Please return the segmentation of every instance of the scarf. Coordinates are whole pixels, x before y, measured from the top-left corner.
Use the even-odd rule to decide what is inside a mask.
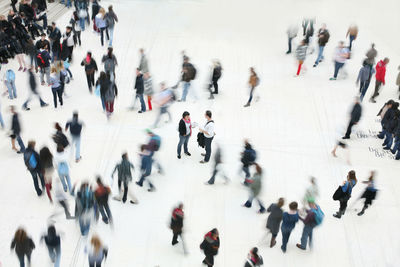
[[[91,57],[92,56],[88,55],[87,54],[86,59],[87,64],[90,64],[91,58]]]
[[[183,117],[183,121],[185,122],[185,126],[186,128],[186,123],[189,124],[190,133],[190,137],[192,133],[192,127],[190,118],[189,120],[185,120]]]

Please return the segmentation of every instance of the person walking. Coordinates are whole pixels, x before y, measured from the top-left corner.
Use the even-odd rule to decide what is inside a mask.
[[[350,115],[350,121],[345,134],[342,138],[343,139],[350,139],[351,131],[352,131],[352,127],[357,124],[360,120],[362,113],[362,109],[359,98],[357,96],[355,99],[355,102]]]
[[[111,47],[113,42],[113,37],[115,24],[118,23],[118,18],[113,9],[113,7],[111,4],[108,8],[108,12],[106,14],[105,19],[107,26],[107,27],[109,34],[109,47]]]
[[[26,149],[24,153],[24,162],[33,179],[34,185],[36,191],[38,196],[41,196],[42,192],[46,187],[43,175],[43,170],[41,165],[40,164],[40,158],[38,153],[34,150],[36,145],[35,141],[30,141],[28,142],[28,146]],[[39,188],[38,180],[38,176],[39,177],[42,187],[42,189]]]
[[[179,134],[179,142],[177,148],[177,155],[178,159],[181,159],[181,152],[182,144],[184,147],[184,152],[187,156],[191,156],[190,152],[188,150],[188,142],[192,134],[192,125],[189,112],[185,111],[182,115],[182,119],[180,120],[178,128]]]
[[[292,40],[296,37],[297,37],[298,32],[298,28],[297,25],[290,25],[286,32],[288,37],[288,49],[286,53],[286,54],[290,54],[292,51]]]
[[[143,76],[144,88],[144,95],[148,96],[147,97],[148,109],[150,112],[152,109],[152,102],[151,104],[152,97],[154,93],[153,86],[152,78],[149,72],[145,72]]]
[[[282,238],[282,242],[281,249],[283,253],[286,253],[287,248],[287,244],[291,233],[299,219],[298,208],[298,203],[296,202],[291,202],[289,205],[289,211],[283,213],[282,218],[281,230]]]
[[[180,102],[185,102],[188,93],[191,85],[191,82],[196,78],[196,74],[197,72],[195,68],[189,61],[189,57],[185,56],[184,57],[184,62],[182,66],[182,73],[183,89],[182,96],[180,100]]]
[[[129,190],[128,186],[132,179],[131,169],[135,170],[134,169],[134,165],[129,161],[127,153],[123,153],[125,154],[122,154],[122,158],[121,162],[116,165],[111,175],[112,179],[116,171],[118,175],[118,183],[119,195],[118,197],[114,197],[114,200],[122,201],[124,204],[126,201],[128,196]],[[130,203],[134,204],[138,203],[137,199],[132,195],[134,194],[129,194],[130,199],[131,197]],[[123,185],[123,192],[121,189],[121,185]]]
[[[106,112],[105,97],[105,95],[107,91],[111,86],[112,82],[110,78],[109,74],[101,70],[100,75],[96,82],[96,89],[95,93],[97,95],[99,94],[100,96],[103,112]],[[99,91],[97,90],[101,91],[98,94],[96,91]]]
[[[75,217],[71,215],[69,210],[68,199],[65,193],[67,191],[65,187],[65,190],[60,179],[55,179],[53,184],[54,192],[54,197],[56,201],[63,209],[67,220],[74,219],[75,219]],[[57,213],[54,213],[53,216],[57,215]],[[71,195],[73,195],[73,191],[71,191]],[[57,155],[56,153],[55,157],[55,159]]]
[[[115,82],[111,80],[110,84],[105,93],[104,96],[106,111],[107,118],[110,119],[111,116],[114,110],[114,101],[118,94],[118,90]]]
[[[267,210],[270,214],[268,217],[266,227],[272,235],[270,243],[270,248],[274,247],[276,244],[276,239],[277,235],[279,232],[280,225],[282,220],[283,212],[282,208],[284,204],[284,198],[279,198],[278,202],[276,204],[274,203],[269,206]]]
[[[315,202],[317,197],[319,196],[319,189],[315,177],[310,177],[310,184],[308,188],[306,190],[305,194],[303,198],[303,204],[304,208],[309,202]]]
[[[65,126],[65,131],[66,131],[70,130],[71,138],[71,147],[75,146],[75,161],[78,162],[81,160],[80,148],[81,142],[81,132],[83,127],[83,123],[79,121],[78,116],[79,116],[77,111],[76,110],[73,114],[72,120],[68,121]]]
[[[303,65],[306,58],[307,50],[307,46],[305,40],[302,40],[296,49],[295,53],[297,61],[298,61],[298,68],[296,74],[296,76],[299,76]]]
[[[260,207],[258,214],[259,213],[263,213],[265,212],[265,208],[263,204],[259,198],[258,197],[261,191],[262,187],[262,178],[263,172],[261,167],[256,163],[254,163],[254,164],[256,168],[256,172],[251,179],[247,179],[247,183],[249,184],[249,188],[250,194],[249,198],[244,205],[244,207],[250,208],[252,206],[252,202],[255,197],[258,202]]]
[[[213,173],[210,179],[204,184],[209,185],[210,185],[214,184],[216,176],[218,172],[222,173],[222,175],[225,180],[225,184],[229,183],[229,179],[223,171],[222,151],[221,147],[217,142],[217,148],[214,154],[214,163],[215,161]]]
[[[116,76],[115,69],[115,68],[118,64],[117,59],[113,53],[113,49],[112,47],[108,47],[107,52],[107,54],[102,56],[102,62],[104,65],[104,70],[109,76],[112,81],[114,81]]]
[[[214,99],[214,94],[218,94],[218,88],[219,90],[218,84],[218,80],[221,78],[222,74],[222,68],[221,64],[218,60],[214,60],[213,63],[212,74],[211,81],[208,88],[210,95],[209,99]],[[212,91],[212,87],[214,87],[214,91]]]
[[[141,48],[140,50],[139,48],[140,58],[140,62],[138,68],[138,69],[141,73],[145,73],[149,72],[148,61],[143,48]]]
[[[61,106],[63,106],[63,93],[61,81],[61,72],[57,72],[56,68],[53,66],[51,69],[50,83],[53,96],[54,107],[57,108],[57,96]]]
[[[21,127],[19,119],[19,116],[16,110],[15,106],[10,106],[10,110],[12,114],[11,123],[11,133],[10,135],[11,139],[12,149],[18,153],[18,154],[26,152],[25,151],[25,146],[22,139],[20,135],[21,133]],[[15,145],[15,141],[16,139],[20,148],[19,150],[18,150]]]
[[[367,60],[364,60],[362,68],[360,69],[356,83],[358,85],[359,83],[360,88],[359,93],[360,91],[360,101],[362,102],[363,99],[366,93],[370,83],[370,79],[371,79],[373,73],[375,73],[375,70],[368,65]]]
[[[87,236],[89,232],[90,228],[91,221],[93,217],[93,212],[95,203],[94,194],[92,190],[89,186],[87,182],[83,182],[80,187],[79,191],[76,194],[76,208],[75,215],[78,219],[79,224],[82,237],[83,236]]]
[[[113,221],[111,212],[108,203],[108,199],[111,192],[111,188],[105,185],[104,185],[99,175],[96,179],[97,187],[94,193],[98,206],[98,210],[99,210],[102,217],[103,222],[106,224],[111,223],[111,225]]]
[[[246,262],[244,266],[245,267],[258,267],[263,265],[263,258],[258,253],[258,249],[257,247],[253,247],[248,254]]]
[[[330,36],[330,34],[326,27],[326,26],[325,22],[318,31],[318,39],[319,51],[318,56],[313,66],[314,67],[316,67],[319,63],[323,61],[324,57],[323,55],[324,49],[329,40]]]
[[[95,74],[98,70],[97,65],[95,60],[92,56],[92,52],[88,51],[86,57],[82,60],[81,65],[82,66],[84,66],[84,68],[86,75],[89,92],[92,93],[92,88],[95,84],[94,80]]]
[[[212,112],[208,109],[205,113],[205,117],[207,121],[204,127],[199,127],[199,132],[203,134],[204,138],[205,153],[200,154],[205,157],[204,158],[204,159],[199,162],[201,163],[206,163],[209,161],[211,154],[211,149],[212,141],[215,135],[215,130],[214,132],[215,125],[214,121],[212,119]]]
[[[173,246],[179,243],[178,238],[178,236],[180,236],[182,240],[182,232],[184,216],[183,205],[181,202],[177,207],[173,210],[171,218],[170,227],[173,233],[172,244]]]
[[[331,80],[336,80],[340,69],[343,67],[346,61],[350,56],[349,49],[345,47],[344,46],[344,42],[342,41],[340,41],[338,45],[335,49],[334,56],[334,64],[335,62],[334,69],[334,74],[332,78],[329,79]]]
[[[250,76],[248,84],[249,84],[250,90],[250,95],[248,101],[244,106],[245,107],[249,107],[253,98],[254,91],[257,85],[258,87],[259,83],[259,78],[253,67],[251,67],[250,70]]]
[[[142,113],[146,111],[146,107],[143,96],[144,92],[144,88],[143,75],[140,71],[138,67],[136,70],[136,78],[135,85],[136,93],[135,98],[133,102],[133,104],[131,108],[133,110],[137,99],[139,99],[141,104],[141,110],[138,111],[138,113]]]
[[[42,86],[45,85],[44,76],[45,74],[46,76],[46,81],[49,86],[50,82],[50,64],[51,58],[49,53],[48,50],[47,44],[45,44],[39,51],[37,55],[37,62],[38,66],[40,69],[40,81]]]
[[[42,168],[45,184],[46,192],[49,199],[51,203],[53,202],[51,194],[52,184],[52,177],[54,173],[53,158],[53,156],[47,146],[45,146],[40,150],[39,154],[40,164]]]
[[[395,160],[400,160],[400,114],[398,114],[397,119],[397,127],[395,130],[394,134],[395,140],[393,148],[390,150],[393,155],[395,155]]]
[[[33,94],[39,98],[40,105],[41,107],[45,107],[49,105],[45,102],[43,100],[37,90],[37,85],[35,76],[31,67],[30,69],[28,69],[29,80],[30,88],[29,95],[27,99],[22,106],[22,109],[27,111],[31,109],[28,106]]]
[[[218,229],[214,228],[204,236],[204,240],[203,241],[200,245],[200,249],[204,251],[205,257],[202,263],[210,267],[214,266],[214,258],[218,253],[219,248],[220,244],[219,234]]]
[[[62,61],[66,61],[67,60],[72,63],[72,59],[73,49],[76,44],[76,37],[73,32],[71,26],[67,26],[66,29],[66,31],[63,35],[62,48],[60,57]]]
[[[246,180],[251,176],[250,172],[249,167],[254,164],[256,159],[257,159],[257,154],[255,150],[254,150],[252,146],[247,139],[245,140],[244,141],[244,150],[241,154],[242,170],[243,170],[245,174],[245,178],[244,185],[248,185],[247,181]]]
[[[51,259],[52,263],[54,263],[54,267],[58,267],[60,266],[61,256],[61,239],[59,234],[57,234],[56,229],[54,225],[50,225],[47,230],[47,235],[43,235],[40,240],[42,242],[44,241],[48,250],[50,259]]]
[[[163,114],[167,114],[169,118],[168,122],[172,121],[172,118],[170,113],[168,109],[171,104],[175,99],[175,97],[171,89],[167,88],[164,82],[163,81],[160,85],[161,93],[157,94],[154,100],[155,103],[160,107],[160,111],[154,123],[153,128],[157,128],[159,122]]]
[[[310,208],[310,209],[306,211],[306,215],[307,214],[305,218],[299,217],[303,222],[304,223],[304,227],[302,232],[301,243],[297,243],[296,245],[299,249],[304,250],[306,250],[307,245],[307,241],[311,249],[312,245],[312,241],[313,233],[314,228],[322,223],[324,216],[324,214],[321,209],[317,204],[313,202],[309,202],[308,204]]]
[[[8,90],[9,95],[9,99],[16,99],[17,97],[15,82],[15,74],[13,70],[9,69],[5,72],[4,77],[4,82]]]
[[[357,38],[358,34],[358,28],[357,26],[353,24],[354,25],[350,25],[346,34],[346,38],[349,37],[349,49],[351,52],[352,46],[353,41]]]
[[[372,201],[376,198],[377,190],[375,186],[375,171],[371,171],[370,176],[367,181],[363,181],[362,183],[367,184],[367,186],[364,192],[360,198],[364,198],[365,199],[364,204],[362,210],[358,213],[357,214],[358,216],[362,216],[367,208],[371,205],[372,205]]]
[[[380,117],[381,125],[382,129],[377,136],[380,139],[384,139],[385,135],[386,135],[385,124],[389,121],[391,120],[395,113],[395,111],[398,107],[398,104],[392,99],[387,102],[386,102],[377,115],[378,116]]]
[[[379,94],[380,89],[382,85],[385,85],[386,66],[389,62],[389,58],[384,58],[383,60],[379,61],[376,65],[375,70],[376,68],[376,72],[375,79],[376,77],[375,89],[374,93],[371,97],[369,102],[376,103],[376,101],[375,99]]]
[[[106,260],[108,253],[108,248],[102,244],[101,240],[100,239],[97,235],[93,235],[90,242],[90,245],[85,248],[85,253],[89,254],[88,255],[89,267],[101,267],[101,263]]]
[[[69,170],[70,168],[68,162],[68,157],[62,145],[58,145],[57,148],[54,159],[57,169],[58,175],[63,187],[64,192],[66,192],[69,190],[70,194],[73,195],[73,189],[71,183],[70,173]]]
[[[354,170],[350,170],[347,176],[346,182],[345,180],[342,185],[338,187],[333,196],[333,198],[336,202],[336,200],[340,202],[340,206],[339,211],[335,214],[333,214],[333,216],[339,219],[344,215],[347,207],[347,203],[348,201],[351,197],[352,190],[355,185],[356,185],[357,181],[356,174]]]
[[[95,17],[95,23],[97,28],[99,29],[100,33],[101,42],[101,46],[104,46],[104,32],[106,32],[107,41],[108,40],[110,39],[109,36],[107,28],[106,18],[106,13],[104,8],[100,8],[99,12]]]
[[[28,265],[30,266],[31,260],[31,256],[32,252],[35,248],[35,245],[33,241],[29,236],[28,238],[26,231],[22,228],[18,228],[14,235],[14,237],[11,243],[11,250],[15,250],[15,251],[20,263],[20,267],[25,267],[25,255],[28,261]]]

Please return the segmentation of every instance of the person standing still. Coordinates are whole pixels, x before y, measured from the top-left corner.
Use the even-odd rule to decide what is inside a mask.
[[[376,70],[376,76],[375,74],[376,81],[374,94],[371,97],[370,102],[375,103],[376,103],[375,98],[379,95],[379,91],[382,85],[385,85],[385,78],[386,70],[386,66],[389,62],[389,58],[384,58],[384,60],[379,61],[376,66],[375,68]]]
[[[211,147],[212,141],[215,135],[214,128],[214,122],[212,119],[212,112],[208,109],[205,114],[205,117],[207,121],[204,127],[200,128],[199,131],[204,134],[205,153],[200,154],[205,157],[204,158],[204,159],[199,162],[201,163],[206,163],[209,161],[211,154]]]

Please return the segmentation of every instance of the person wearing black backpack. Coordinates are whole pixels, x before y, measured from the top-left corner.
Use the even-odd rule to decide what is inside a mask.
[[[34,184],[34,186],[38,196],[41,196],[42,192],[42,190],[45,190],[45,183],[43,175],[42,168],[40,162],[40,158],[38,153],[34,150],[35,148],[35,141],[30,141],[28,142],[28,146],[26,149],[24,153],[24,160],[25,164],[32,176]],[[42,187],[42,189],[39,188],[38,180],[38,176],[39,177]]]
[[[339,211],[335,214],[332,215],[340,220],[341,216],[345,214],[345,211],[347,207],[347,203],[348,201],[351,197],[352,190],[355,185],[356,185],[357,181],[356,174],[354,170],[352,170],[348,173],[346,181],[344,181],[342,186],[338,186],[340,187],[334,192],[333,199],[338,201],[340,202],[340,206]]]
[[[242,169],[245,173],[245,179],[248,179],[251,175],[249,169],[250,166],[255,163],[256,157],[256,152],[252,147],[248,140],[245,140],[244,142],[245,146],[245,150],[240,154],[242,155],[241,159],[242,165],[243,163]],[[247,185],[247,183],[245,180],[244,185]]]
[[[218,94],[218,81],[222,75],[222,68],[220,62],[217,60],[216,59],[213,63],[213,68],[212,73],[211,82],[209,85],[208,89],[210,93],[210,95],[209,99],[214,99],[213,93],[214,94]],[[213,88],[211,87],[214,87],[214,91],[210,90]]]
[[[211,147],[212,141],[215,135],[214,128],[214,122],[212,119],[212,112],[208,109],[205,113],[205,117],[207,121],[204,127],[199,128],[200,135],[201,134],[203,134],[204,138],[205,153],[200,154],[205,157],[204,158],[204,159],[199,162],[202,163],[206,163],[209,161],[211,154]]]

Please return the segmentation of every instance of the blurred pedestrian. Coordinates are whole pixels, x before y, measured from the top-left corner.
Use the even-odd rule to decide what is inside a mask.
[[[277,235],[279,232],[280,225],[282,220],[283,212],[282,208],[284,204],[284,198],[279,198],[278,202],[270,205],[266,211],[270,213],[267,220],[267,224],[266,227],[272,235],[270,243],[270,248],[274,247],[276,243],[276,239]]]
[[[19,260],[20,264],[21,267],[25,267],[25,257],[26,255],[28,261],[28,265],[30,266],[31,260],[31,255],[34,248],[35,250],[35,245],[33,241],[30,237],[27,236],[27,234],[24,229],[20,228],[19,227],[15,233],[15,234],[11,244],[11,250],[15,249],[15,251]]]
[[[250,70],[250,77],[248,82],[250,89],[250,95],[248,101],[244,106],[245,107],[249,107],[253,98],[254,91],[255,89],[259,84],[260,83],[259,78],[253,67],[251,67]]]
[[[214,266],[214,258],[218,253],[219,248],[220,244],[219,234],[218,229],[214,228],[204,236],[204,240],[203,241],[200,245],[200,249],[202,249],[205,255],[205,258],[202,263],[210,267]]]

